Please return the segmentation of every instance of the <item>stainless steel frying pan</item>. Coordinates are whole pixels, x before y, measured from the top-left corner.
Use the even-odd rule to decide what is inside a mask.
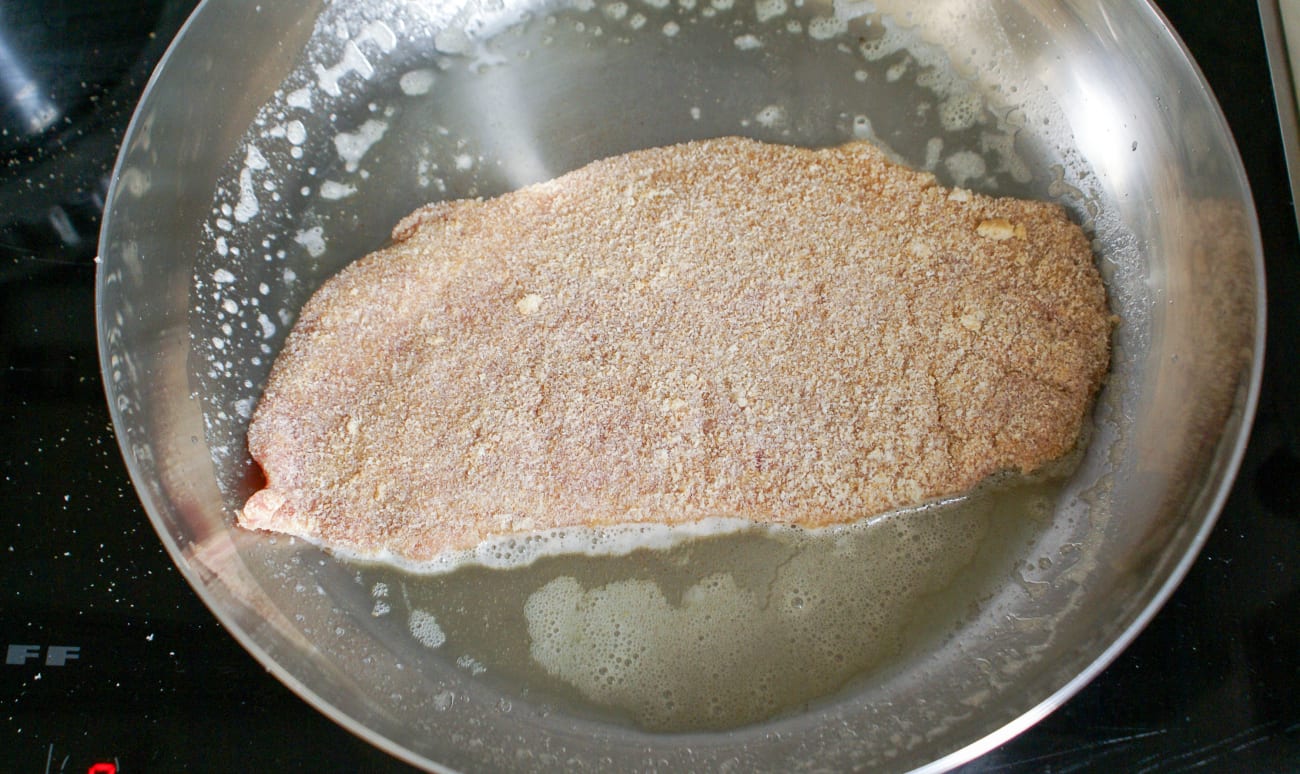
[[[165,57],[138,109],[118,160],[103,227],[97,303],[103,371],[116,430],[141,499],[178,567],[233,636],[281,680],[340,725],[405,760],[432,769],[694,770],[941,769],[971,759],[1044,717],[1096,674],[1136,635],[1178,583],[1206,537],[1238,464],[1258,390],[1263,337],[1263,273],[1252,201],[1232,139],[1204,82],[1161,16],[1145,2],[1081,0],[844,0],[349,0],[262,3],[210,0],[201,5]],[[1002,558],[940,636],[919,640],[844,688],[772,719],[724,731],[654,734],[519,683],[459,639],[454,626],[432,627],[416,613],[439,600],[425,580],[349,564],[302,543],[238,531],[232,515],[256,477],[242,444],[247,418],[276,352],[303,301],[330,273],[382,243],[397,218],[430,199],[497,194],[630,149],[726,133],[815,146],[867,137],[948,184],[1060,201],[1089,231],[1118,316],[1113,373],[1097,405],[1088,450],[1048,516],[1026,531],[992,531]],[[526,650],[496,655],[501,663],[529,658]]]

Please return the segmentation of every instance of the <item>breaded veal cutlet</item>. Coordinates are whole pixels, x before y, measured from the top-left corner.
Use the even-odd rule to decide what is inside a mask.
[[[931,175],[899,166],[866,142],[813,150],[732,137],[627,153],[494,199],[432,203],[397,224],[393,244],[357,261],[324,284],[306,305],[277,360],[248,431],[249,449],[267,477],[238,517],[241,526],[287,533],[362,555],[391,554],[417,563],[494,538],[560,527],[693,522],[715,516],[811,527],[841,523],[967,491],[998,471],[1032,472],[1071,451],[1108,365],[1111,318],[1087,238],[1058,205],[943,188]]]

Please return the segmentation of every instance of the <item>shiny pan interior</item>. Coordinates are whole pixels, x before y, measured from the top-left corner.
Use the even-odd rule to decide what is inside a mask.
[[[939,770],[969,760],[1031,725],[1070,697],[1128,643],[1168,596],[1204,542],[1237,468],[1256,401],[1263,347],[1263,271],[1253,205],[1232,137],[1203,79],[1158,11],[1141,0],[950,0],[912,4],[901,0],[352,0],[260,3],[205,0],[173,43],[140,104],[118,159],[103,226],[97,302],[103,373],[118,438],[144,506],[180,570],[232,635],[283,682],[344,727],[405,760],[428,769]],[[627,150],[728,133],[813,146],[866,137],[949,185],[1058,201],[1090,232],[1117,317],[1113,368],[1089,428],[1092,443],[1044,524],[1016,548],[1016,561],[947,634],[803,710],[722,732],[654,733],[570,711],[457,661],[457,652],[420,642],[365,572],[301,542],[238,531],[232,515],[256,480],[242,440],[248,416],[295,313],[313,289],[346,263],[383,244],[395,220],[428,200],[498,194]]]

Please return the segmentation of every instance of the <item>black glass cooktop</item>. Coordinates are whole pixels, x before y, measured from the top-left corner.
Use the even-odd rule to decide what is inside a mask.
[[[410,771],[329,721],[272,678],[227,635],[172,566],[130,486],[110,425],[96,358],[93,291],[99,213],[118,142],[150,71],[194,5],[193,0],[103,0],[93,3],[6,0],[0,6],[0,648],[0,768],[23,772],[254,771]],[[1158,3],[1187,44],[1223,105],[1250,175],[1266,249],[1270,308],[1266,377],[1256,425],[1237,484],[1206,548],[1177,592],[1142,635],[1096,680],[1037,726],[966,768],[967,772],[1176,771],[1300,771],[1300,470],[1300,375],[1300,251],[1259,16],[1254,0],[1164,0]]]

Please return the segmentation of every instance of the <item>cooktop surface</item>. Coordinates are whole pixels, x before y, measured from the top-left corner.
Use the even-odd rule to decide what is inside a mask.
[[[0,558],[0,759],[8,770],[37,772],[234,771],[411,771],[334,724],[274,679],[226,633],[172,566],[127,478],[110,422],[97,362],[93,294],[99,218],[117,145],[153,67],[195,4],[192,0],[109,0],[88,4],[9,0],[0,6]],[[1192,52],[1220,101],[1241,150],[1258,206],[1269,280],[1267,366],[1257,420],[1239,477],[1210,541],[1174,596],[1133,644],[1089,686],[1035,727],[963,769],[969,772],[1083,771],[1103,767],[1142,772],[1300,770],[1300,571],[1300,375],[1300,246],[1259,7],[1249,0],[1162,0],[1157,3]]]

